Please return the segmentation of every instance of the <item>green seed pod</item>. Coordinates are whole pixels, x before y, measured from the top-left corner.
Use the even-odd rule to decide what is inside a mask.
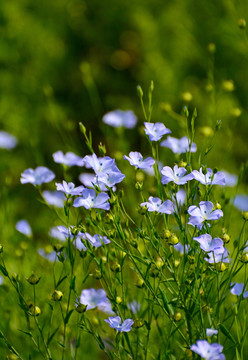
[[[120,272],[121,270],[121,265],[117,263],[115,263],[111,266],[111,270],[116,273]]]
[[[240,258],[240,261],[244,263],[248,263],[248,253],[243,253]]]
[[[136,329],[140,328],[144,326],[144,321],[140,319],[135,319],[133,324],[132,327],[134,328],[138,328]]]

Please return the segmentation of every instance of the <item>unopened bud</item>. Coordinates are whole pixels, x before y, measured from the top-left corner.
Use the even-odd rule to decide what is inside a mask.
[[[41,278],[37,276],[33,273],[30,277],[26,279],[31,285],[37,285],[39,283],[40,279]]]
[[[138,213],[141,215],[145,215],[146,214],[148,210],[147,211],[147,207],[143,206],[139,206],[138,209]]]
[[[161,269],[164,265],[164,263],[160,257],[159,259],[157,259],[155,263],[158,269]]]
[[[222,272],[224,272],[227,268],[226,264],[222,262],[218,263],[217,262],[216,267],[217,271]]]
[[[238,25],[240,29],[245,29],[246,27],[246,20],[244,18],[240,18],[238,21]]]
[[[85,135],[86,133],[86,128],[81,121],[80,123],[79,121],[79,127],[81,132]]]
[[[55,244],[54,246],[54,250],[58,253],[60,253],[64,248],[64,246],[60,244]]]
[[[140,85],[138,85],[137,88],[137,93],[139,98],[142,98],[143,96],[143,91]]]
[[[187,117],[189,117],[189,112],[187,106],[184,106],[183,111],[184,109],[184,115]]]
[[[117,200],[117,196],[116,195],[112,195],[110,199],[109,198],[109,203],[112,205],[116,204]]]
[[[76,310],[78,313],[84,313],[86,311],[87,307],[87,305],[83,304],[82,305],[81,303],[77,305]]]
[[[186,167],[187,166],[187,162],[185,162],[182,158],[179,163],[179,167]]]
[[[235,88],[233,80],[226,80],[222,82],[222,86],[225,91],[230,92],[234,91]]]
[[[248,212],[244,212],[243,215],[243,219],[246,221],[248,221]]]
[[[98,270],[96,270],[94,274],[95,275],[93,275],[96,280],[100,280],[102,277],[102,275],[100,271]]]
[[[222,239],[225,244],[229,243],[230,239],[230,236],[226,233],[224,233],[221,238],[222,238]]]
[[[144,280],[140,278],[137,280],[136,286],[139,288],[143,288],[144,284]]]
[[[121,265],[117,263],[115,263],[111,266],[111,270],[116,273],[120,272],[121,270]]]
[[[240,258],[240,261],[244,263],[247,263],[248,261],[248,253],[243,253]]]
[[[175,260],[174,265],[175,263],[175,267],[178,267],[180,265],[180,261],[179,260]]]
[[[133,324],[132,327],[135,328],[140,328],[144,326],[144,324],[143,320],[139,319],[135,319]]]
[[[183,93],[182,94],[182,99],[187,102],[193,101],[192,100],[193,96],[192,95],[190,92],[185,92]]]
[[[116,298],[116,303],[118,304],[122,303],[122,298],[118,296]]]
[[[173,234],[169,237],[168,242],[169,244],[174,246],[174,245],[178,244],[179,240],[177,236],[174,234]]]
[[[105,156],[106,154],[106,146],[100,142],[98,146],[99,152],[101,156]]]
[[[221,209],[221,204],[217,202],[216,201],[215,208],[216,209]]]
[[[135,183],[135,187],[138,191],[142,191],[143,189],[143,182],[136,181],[138,182]]]
[[[3,246],[4,245],[0,244],[0,253],[3,253]]]
[[[61,301],[63,297],[63,293],[61,291],[57,290],[55,290],[52,295],[52,300],[57,301]]]
[[[174,316],[174,320],[177,322],[181,320],[182,319],[182,315],[181,312],[176,312]]]
[[[162,234],[161,232],[161,237],[165,239],[169,239],[172,235],[171,231],[168,229],[163,229]]]
[[[32,305],[30,308],[30,310],[34,316],[39,316],[41,312],[41,309],[37,306]]]

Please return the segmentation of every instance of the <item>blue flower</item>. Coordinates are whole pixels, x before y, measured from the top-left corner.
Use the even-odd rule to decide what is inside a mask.
[[[98,234],[93,235],[93,236],[86,232],[87,233],[81,233],[84,240],[88,240],[91,245],[92,246],[96,248],[100,247],[104,244],[109,244],[110,242],[110,241],[106,236],[102,236]]]
[[[187,254],[189,250],[189,247],[187,245],[183,246],[179,241],[176,245],[174,245],[175,250],[176,250],[182,254],[183,256],[184,252],[184,248],[185,249],[185,253]]]
[[[160,146],[169,148],[174,152],[172,153],[179,154],[184,153],[187,151],[189,151],[189,146],[190,140],[185,136],[179,139],[172,137],[168,136],[167,139],[161,142]],[[191,146],[191,152],[193,153],[197,151],[197,148],[195,143],[192,143]]]
[[[52,227],[49,231],[49,236],[60,241],[65,242],[67,237],[65,236],[68,234],[68,230],[65,234],[64,229],[67,229],[63,226],[54,226],[56,227]]]
[[[234,283],[236,284],[231,283],[232,288],[231,288],[230,292],[234,295],[241,296],[239,295],[243,294],[243,297],[246,298],[248,297],[248,292],[246,288],[244,288],[244,284],[242,283]]]
[[[212,169],[208,168],[206,174],[203,174],[202,169],[201,167],[199,171],[195,170],[192,171],[193,177],[202,184],[205,185],[225,185],[225,175],[221,172],[213,173]]]
[[[77,195],[81,195],[84,188],[84,186],[75,187],[75,184],[71,182],[69,183],[63,180],[63,183],[56,183],[57,191],[59,191],[64,192],[67,196],[70,195],[74,196]]]
[[[53,251],[49,253],[47,253],[44,249],[40,248],[38,250],[39,255],[46,259],[47,260],[51,262],[54,262],[57,256],[57,253],[54,251]]]
[[[83,173],[79,175],[79,180],[88,188],[96,186],[98,186],[101,191],[108,191],[108,189],[104,184],[103,182],[99,181],[97,181],[97,177],[95,174],[87,173]],[[112,190],[115,191],[116,189],[115,185],[114,187],[113,185]],[[101,175],[104,176],[105,174]]]
[[[84,166],[84,159],[78,156],[72,152],[68,152],[64,155],[62,151],[58,151],[53,154],[53,158],[56,163],[59,163],[70,167],[73,166]]]
[[[134,166],[137,168],[144,169],[148,169],[152,167],[155,163],[155,161],[153,158],[149,157],[143,160],[143,156],[138,152],[130,152],[129,155],[129,157],[125,155],[123,157],[124,159],[129,161],[130,165]]]
[[[214,251],[217,249],[222,249],[222,253],[224,252],[223,245],[223,240],[219,238],[216,238],[212,239],[211,235],[207,234],[203,234],[201,235],[192,239],[196,241],[200,244],[200,248],[204,251],[207,252]]]
[[[118,172],[119,170],[116,165],[115,162],[115,160],[107,156],[98,158],[95,153],[91,155],[87,155],[84,157],[85,165],[87,168],[91,168],[95,171],[96,175],[101,175],[98,173]]]
[[[158,123],[160,122],[154,123],[146,122],[144,123],[145,127],[145,132],[149,137],[150,141],[158,141],[161,139],[163,135],[171,133],[171,130],[167,129],[163,123]]]
[[[16,226],[16,230],[28,237],[31,237],[32,235],[32,231],[31,227],[27,221],[28,220],[21,220],[17,222]]]
[[[210,337],[214,335],[217,335],[218,334],[218,330],[216,329],[207,328],[206,331],[206,336]]]
[[[111,126],[116,128],[123,127],[130,129],[135,127],[137,122],[137,118],[133,112],[134,111],[129,110],[125,111],[120,110],[116,110],[108,113],[104,115],[103,120],[103,122]]]
[[[161,199],[150,196],[148,200],[148,202],[141,203],[140,205],[144,207],[145,206],[146,206],[149,212],[155,212],[155,211],[159,213],[171,214],[173,211],[173,204],[171,200],[166,200],[163,204]]]
[[[117,172],[113,172],[103,173],[97,176],[97,177],[96,181],[100,188],[103,188],[102,184],[108,187],[113,187],[118,183],[122,182],[125,177],[126,176],[119,171]]]
[[[230,262],[228,257],[228,253],[227,249],[223,247],[224,248],[217,248],[213,251],[208,253],[208,258],[204,258],[204,260],[205,260],[211,264],[213,264],[223,262],[228,263]]]
[[[58,208],[63,208],[64,206],[64,202],[66,199],[65,195],[60,192],[56,191],[50,191],[46,190],[42,192],[44,198],[49,205],[54,206]]]
[[[130,311],[134,314],[138,313],[139,312],[141,308],[141,304],[139,303],[135,300],[134,300],[131,302],[127,303],[127,306]]]
[[[166,166],[162,169],[161,173],[164,175],[161,180],[161,181],[163,184],[167,184],[172,181],[176,184],[179,185],[183,185],[187,183],[187,181],[191,180],[194,178],[192,174],[192,173],[185,175],[187,171],[185,168],[181,167],[179,168],[176,164],[173,169],[173,171],[170,167]]]
[[[90,289],[86,289],[82,290],[80,298],[80,303],[86,305],[87,305],[87,310],[97,308],[105,313],[114,314],[112,310],[111,304],[104,289],[100,289],[96,290],[92,288]]]
[[[16,147],[17,143],[17,138],[7,132],[3,131],[0,131],[0,148],[3,149],[10,150]]]
[[[234,200],[234,201],[233,205],[239,210],[244,212],[248,211],[248,195],[237,194]]]
[[[94,189],[84,189],[82,192],[81,196],[76,199],[75,200],[73,204],[74,207],[84,207],[87,209],[95,208],[99,208],[104,210],[108,210],[110,209],[110,205],[108,201],[110,197],[105,193],[103,192],[99,193],[96,197],[96,193]]]
[[[41,166],[40,166],[35,169],[31,169],[31,168],[24,170],[24,171],[21,175],[21,183],[23,184],[30,183],[34,185],[40,185],[44,183],[47,183],[51,181],[55,178],[55,174],[52,171],[45,167]]]
[[[188,224],[193,225],[191,226],[196,226],[200,229],[202,228],[203,224],[204,221],[209,220],[216,220],[221,219],[219,218],[223,216],[223,211],[218,209],[213,211],[213,203],[209,201],[201,201],[199,204],[199,209],[197,206],[193,205],[188,208],[188,212],[190,216]]]
[[[132,319],[127,319],[122,322],[124,323],[121,323],[121,319],[120,316],[116,316],[114,317],[109,317],[109,319],[105,319],[104,321],[108,323],[110,327],[115,329],[119,332],[127,332],[131,331],[132,327],[132,326],[134,322]]]
[[[236,186],[238,180],[238,176],[235,174],[231,174],[224,170],[221,170],[222,174],[224,174],[225,178],[225,185],[228,187],[232,187]]]
[[[201,356],[203,359],[208,360],[225,360],[225,356],[222,352],[223,350],[223,346],[219,345],[218,343],[214,343],[210,344],[208,341],[204,340],[199,340],[189,348],[191,349],[191,350]]]

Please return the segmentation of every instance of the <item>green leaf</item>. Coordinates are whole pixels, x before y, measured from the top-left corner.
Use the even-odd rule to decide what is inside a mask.
[[[8,275],[8,273],[5,267],[0,264],[0,270],[3,274],[3,275],[7,277]]]
[[[223,324],[220,324],[220,329],[224,335],[228,337],[235,345],[236,343],[236,342],[232,335],[230,333]]]
[[[59,327],[55,329],[53,333],[49,336],[47,342],[47,347],[49,344],[52,340],[59,328]]]
[[[74,310],[75,309],[71,309],[67,314],[64,320],[64,324],[67,324],[69,321],[70,317],[72,314]]]

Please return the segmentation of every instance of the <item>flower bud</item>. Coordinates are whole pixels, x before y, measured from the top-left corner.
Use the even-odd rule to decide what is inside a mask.
[[[133,324],[132,327],[133,328],[138,328],[136,329],[140,328],[144,326],[144,324],[143,320],[139,319],[135,319]]]
[[[182,319],[182,315],[181,312],[176,312],[174,316],[174,320],[177,322],[181,320]]]
[[[216,45],[213,43],[209,43],[207,48],[208,48],[209,53],[214,54],[216,50]]]
[[[169,237],[168,242],[169,244],[174,246],[174,245],[178,244],[179,240],[177,236],[174,234],[173,234]]]
[[[221,204],[217,202],[215,204],[215,209],[221,209]]]
[[[208,126],[204,126],[204,127],[199,128],[199,131],[202,136],[209,137],[213,136],[214,132],[212,128]]]
[[[240,258],[240,261],[244,263],[247,263],[248,261],[248,253],[243,253]]]
[[[102,275],[100,271],[98,270],[96,270],[94,274],[95,275],[93,275],[96,280],[100,280],[102,277]]]
[[[183,110],[184,112],[185,117],[189,117],[189,112],[187,106],[184,106]]]
[[[184,168],[188,165],[187,162],[186,162],[182,159],[181,159],[178,165],[180,167],[184,167]]]
[[[182,99],[186,102],[188,102],[192,101],[193,96],[192,95],[190,92],[185,92],[183,93],[182,94]]]
[[[76,308],[76,311],[79,313],[84,313],[86,311],[87,307],[88,306],[80,303],[79,303]]]
[[[136,190],[141,191],[143,190],[143,182],[141,182],[137,181],[135,184],[135,186]]]
[[[172,235],[171,231],[168,229],[163,229],[162,234],[161,232],[161,237],[164,239],[169,239]]]
[[[230,236],[226,233],[224,233],[221,238],[222,238],[222,239],[225,244],[229,243],[230,239]]]
[[[180,265],[180,261],[179,260],[175,260],[174,264],[176,268]]]
[[[226,80],[222,82],[222,86],[225,91],[230,92],[234,91],[235,88],[233,80]]]
[[[143,91],[140,85],[138,85],[137,88],[137,93],[139,98],[142,98],[143,96]]]
[[[224,272],[227,268],[226,264],[222,262],[218,263],[216,265],[216,270],[220,272]]]
[[[111,270],[116,273],[120,272],[121,270],[121,265],[117,263],[115,263],[111,266]]]
[[[248,211],[246,212],[244,212],[243,215],[243,219],[246,221],[248,221]]]
[[[143,288],[144,286],[144,280],[141,278],[140,277],[137,281],[136,286],[139,288]]]
[[[55,301],[61,301],[63,297],[63,293],[62,292],[58,290],[54,290],[53,294],[52,295],[52,300]]]
[[[4,245],[0,244],[0,253],[3,253],[3,246]]]
[[[118,296],[116,298],[116,303],[118,304],[122,303],[122,298]]]
[[[245,29],[246,27],[246,20],[244,18],[240,18],[238,21],[238,25],[240,29]]]
[[[81,132],[85,135],[86,135],[86,128],[81,121],[80,123],[79,121],[79,127]]]
[[[33,272],[30,277],[26,279],[31,285],[37,285],[39,283],[40,279],[40,277],[36,276]]]
[[[109,198],[109,203],[112,205],[116,204],[117,200],[118,199],[116,195],[112,195],[110,199]]]
[[[202,172],[205,176],[206,175],[208,170],[206,165],[205,164],[202,168]]]
[[[122,189],[120,189],[118,195],[119,193],[119,197],[122,198],[123,198],[124,194],[124,190]]]
[[[138,213],[141,215],[145,215],[146,214],[148,210],[147,211],[147,207],[143,206],[140,205],[138,208]]]
[[[158,269],[161,269],[164,265],[164,263],[161,258],[158,258],[155,263]]]
[[[106,154],[106,146],[101,143],[103,142],[100,142],[98,146],[99,151],[100,155],[104,157]]]
[[[132,240],[130,240],[130,245],[136,249],[138,248],[138,242],[134,239]]]
[[[56,253],[60,253],[64,248],[64,246],[60,244],[55,244],[54,247],[53,247],[56,252]]]
[[[30,309],[31,313],[35,316],[39,316],[41,312],[41,309],[37,306],[31,305]]]
[[[195,261],[195,257],[191,255],[187,255],[187,258],[190,264],[194,264]]]

